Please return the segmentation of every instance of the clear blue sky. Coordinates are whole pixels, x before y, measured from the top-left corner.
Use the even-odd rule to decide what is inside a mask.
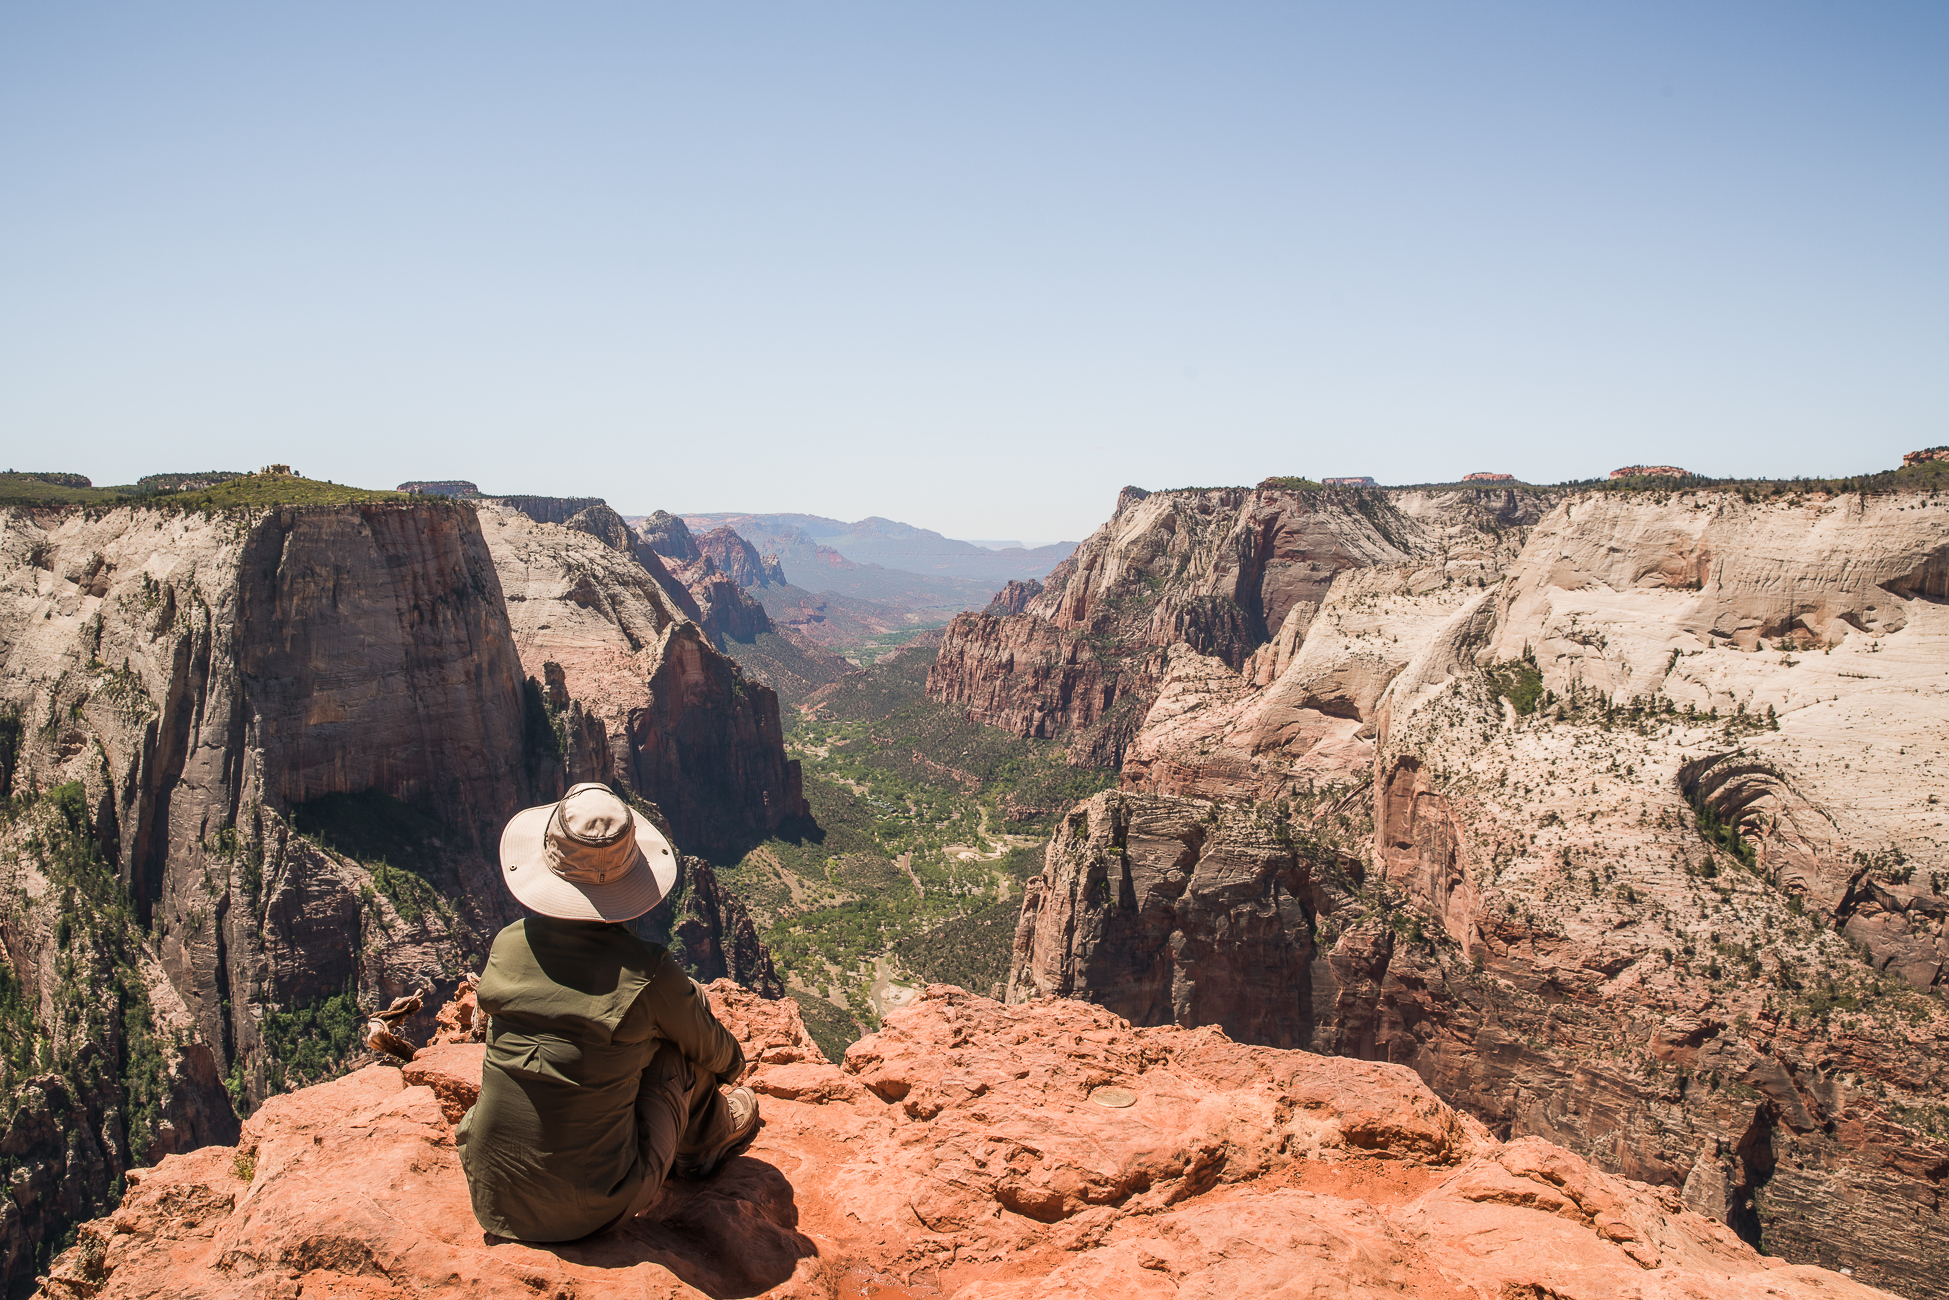
[[[1229,4],[26,4],[0,5],[0,462],[125,481],[142,472],[291,462],[308,474],[381,487],[413,477],[471,477],[490,490],[605,494],[618,508],[884,514],[965,537],[1079,538],[1106,516],[1118,487],[1250,482],[1270,473],[1368,474],[1399,483],[1497,469],[1548,482],[1645,459],[1716,473],[1840,473],[1885,468],[1914,446],[1949,442],[1949,4]]]

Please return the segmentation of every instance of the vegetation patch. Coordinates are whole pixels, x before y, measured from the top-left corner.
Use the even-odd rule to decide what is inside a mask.
[[[0,506],[34,506],[114,503],[135,490],[124,487],[95,488],[84,475],[48,472],[21,472],[9,470],[0,474]]]
[[[369,490],[287,474],[247,474],[199,490],[159,494],[152,498],[155,503],[186,510],[224,511],[234,509],[254,509],[291,505],[339,505],[413,500],[409,495],[393,491]]]
[[[1020,901],[1017,897],[950,920],[939,926],[902,940],[893,951],[898,963],[924,983],[952,984],[986,997],[1007,979],[1014,936],[1020,916]]]
[[[848,1046],[862,1036],[864,1029],[849,1012],[822,998],[800,992],[792,994],[808,1032],[823,1053],[834,1063],[841,1061]]]
[[[266,1078],[272,1093],[328,1080],[342,1074],[349,1060],[360,1051],[359,1030],[363,1020],[354,990],[348,990],[290,1010],[267,1012],[257,1026],[265,1057]]]
[[[1532,650],[1526,649],[1523,658],[1493,665],[1487,671],[1494,693],[1508,701],[1519,715],[1528,716],[1536,711],[1543,699],[1543,679]]]
[[[1055,819],[1076,802],[1115,783],[1113,771],[1072,766],[1059,744],[1022,739],[977,723],[923,696],[930,657],[910,651],[821,689],[788,727],[787,744],[802,764],[812,818],[788,835],[774,837],[719,873],[744,898],[781,974],[800,1001],[823,1000],[842,1014],[821,1032],[853,1034],[876,1023],[869,989],[889,967],[915,981],[955,983],[985,996],[1006,973],[1024,880],[1042,870],[1044,846]]]

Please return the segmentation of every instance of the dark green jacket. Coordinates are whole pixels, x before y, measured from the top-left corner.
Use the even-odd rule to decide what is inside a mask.
[[[527,1242],[558,1242],[583,1237],[619,1217],[642,1185],[652,1154],[639,1149],[636,1105],[640,1078],[662,1040],[672,1042],[703,1072],[733,1077],[745,1064],[739,1043],[716,1021],[703,994],[661,947],[643,942],[620,924],[534,917],[508,926],[497,935],[477,993],[480,1008],[490,1016],[480,1096],[455,1134],[477,1219],[487,1232]]]

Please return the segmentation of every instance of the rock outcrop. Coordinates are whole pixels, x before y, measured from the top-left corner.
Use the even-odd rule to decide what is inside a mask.
[[[1949,1132],[1933,1099],[1948,1082],[1949,1017],[1938,994],[1949,966],[1949,812],[1930,798],[1949,731],[1949,618],[1943,617],[1949,509],[1923,493],[1828,497],[1675,492],[1577,495],[1529,529],[1523,550],[1344,570],[1303,627],[1234,662],[1178,644],[1159,656],[1161,688],[1123,764],[1123,787],[1070,814],[1024,904],[1009,994],[1083,996],[1147,1023],[1216,1024],[1247,1038],[1411,1065],[1440,1095],[1508,1136],[1546,1136],[1613,1172],[1666,1186],[1778,1255],[1845,1264],[1909,1296],[1949,1289],[1949,1229],[1938,1198],[1949,1169]]]
[[[565,519],[564,526],[597,538],[618,554],[632,557],[662,590],[674,612],[698,625],[714,648],[734,658],[747,677],[771,687],[785,701],[795,700],[851,670],[851,665],[819,648],[796,628],[774,623],[763,604],[717,565],[717,561],[698,546],[682,520],[661,511],[643,521],[644,530],[640,535],[607,506],[597,504]],[[783,590],[783,573],[759,561],[760,577],[771,572]]]
[[[604,521],[587,506],[575,515],[596,532],[535,523],[512,511],[423,497],[408,501],[211,514],[154,509],[0,511],[0,832],[0,1124],[0,1162],[18,1190],[0,1209],[0,1286],[30,1274],[67,1221],[105,1200],[130,1166],[235,1135],[238,1114],[283,1087],[319,1077],[352,1050],[357,1011],[415,991],[433,995],[408,1031],[425,1031],[436,1006],[517,910],[501,885],[492,850],[507,816],[581,778],[614,778],[666,806],[684,847],[704,851],[760,836],[804,807],[778,734],[776,703],[675,614],[651,574],[598,539]],[[569,696],[570,672],[522,662],[539,647],[575,664],[577,683],[633,639],[632,708],[618,712],[619,746],[599,710]],[[682,919],[723,971],[767,985],[761,948],[723,898]]]
[[[0,1220],[9,1277],[16,1280],[64,1219],[102,1198],[129,1165],[234,1133],[229,1087],[247,1105],[269,1092],[282,1065],[266,1041],[299,1033],[290,1017],[348,990],[375,1000],[419,987],[441,992],[504,914],[479,850],[528,795],[521,679],[496,574],[471,510],[436,501],[214,515],[148,509],[0,511],[0,700],[10,805],[0,835],[9,904],[0,916],[0,941],[24,1005],[6,1074],[23,1117],[64,1090],[22,1078],[30,1061],[61,1076],[76,1107],[52,1148],[19,1131],[4,1155],[24,1190]],[[395,810],[427,828],[411,870],[382,877],[330,845],[335,801]],[[295,833],[316,823],[325,840]]]
[[[660,509],[637,524],[637,531],[644,543],[660,556],[680,566],[691,564],[701,558],[702,552],[684,520]]]
[[[585,533],[540,524],[513,510],[482,507],[481,523],[506,590],[514,642],[526,673],[541,685],[540,704],[553,725],[564,780],[617,780],[655,803],[669,819],[681,848],[708,856],[736,854],[805,811],[798,763],[785,757],[776,694],[746,676],[673,601],[636,555]]]
[[[722,526],[708,532],[696,542],[697,548],[714,561],[718,569],[741,587],[750,588],[788,585],[777,555],[761,555],[756,547],[728,526]]]
[[[1167,649],[1182,645],[1238,671],[1254,652],[1279,636],[1290,618],[1299,638],[1340,573],[1353,569],[1409,565],[1444,573],[1451,564],[1479,565],[1485,557],[1513,554],[1521,530],[1547,507],[1540,494],[1516,490],[1436,492],[1220,489],[1148,493],[1130,487],[1121,494],[1114,517],[1052,572],[1018,612],[962,614],[950,624],[927,688],[931,699],[965,708],[971,717],[1026,737],[1063,738],[1079,764],[1118,766],[1163,683]]]
[[[593,508],[608,508],[603,498],[571,498],[525,495],[482,498],[485,504],[497,505],[520,512],[539,522],[565,525],[576,515]]]
[[[1076,1296],[1554,1296],[1638,1295],[1841,1300],[1885,1295],[1837,1273],[1763,1257],[1669,1191],[1617,1178],[1538,1138],[1500,1144],[1401,1068],[1237,1045],[1214,1030],[1142,1029],[1078,1002],[1007,1007],[938,985],[833,1065],[822,1059],[789,1002],[764,1002],[720,982],[709,995],[745,1047],[766,1120],[753,1147],[709,1183],[673,1182],[651,1215],[605,1236],[543,1249],[483,1236],[473,1223],[452,1129],[476,1092],[482,1047],[436,1047],[402,1070],[378,1066],[271,1101],[250,1120],[236,1148],[211,1147],[140,1172],[116,1213],[86,1226],[41,1287],[48,1300],[307,1294],[553,1296],[954,1297],[961,1300]]]
[[[1688,477],[1690,472],[1679,467],[1667,465],[1629,465],[1611,471],[1608,478],[1615,480],[1641,477],[1680,478]]]

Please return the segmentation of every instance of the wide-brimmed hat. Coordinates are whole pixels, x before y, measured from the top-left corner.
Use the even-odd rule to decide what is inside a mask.
[[[582,783],[571,788],[557,803],[524,809],[510,820],[501,839],[500,856],[505,883],[518,900],[531,910],[556,918],[619,921],[632,919],[655,907],[674,887],[678,861],[669,843],[647,819],[637,815],[603,783]]]

